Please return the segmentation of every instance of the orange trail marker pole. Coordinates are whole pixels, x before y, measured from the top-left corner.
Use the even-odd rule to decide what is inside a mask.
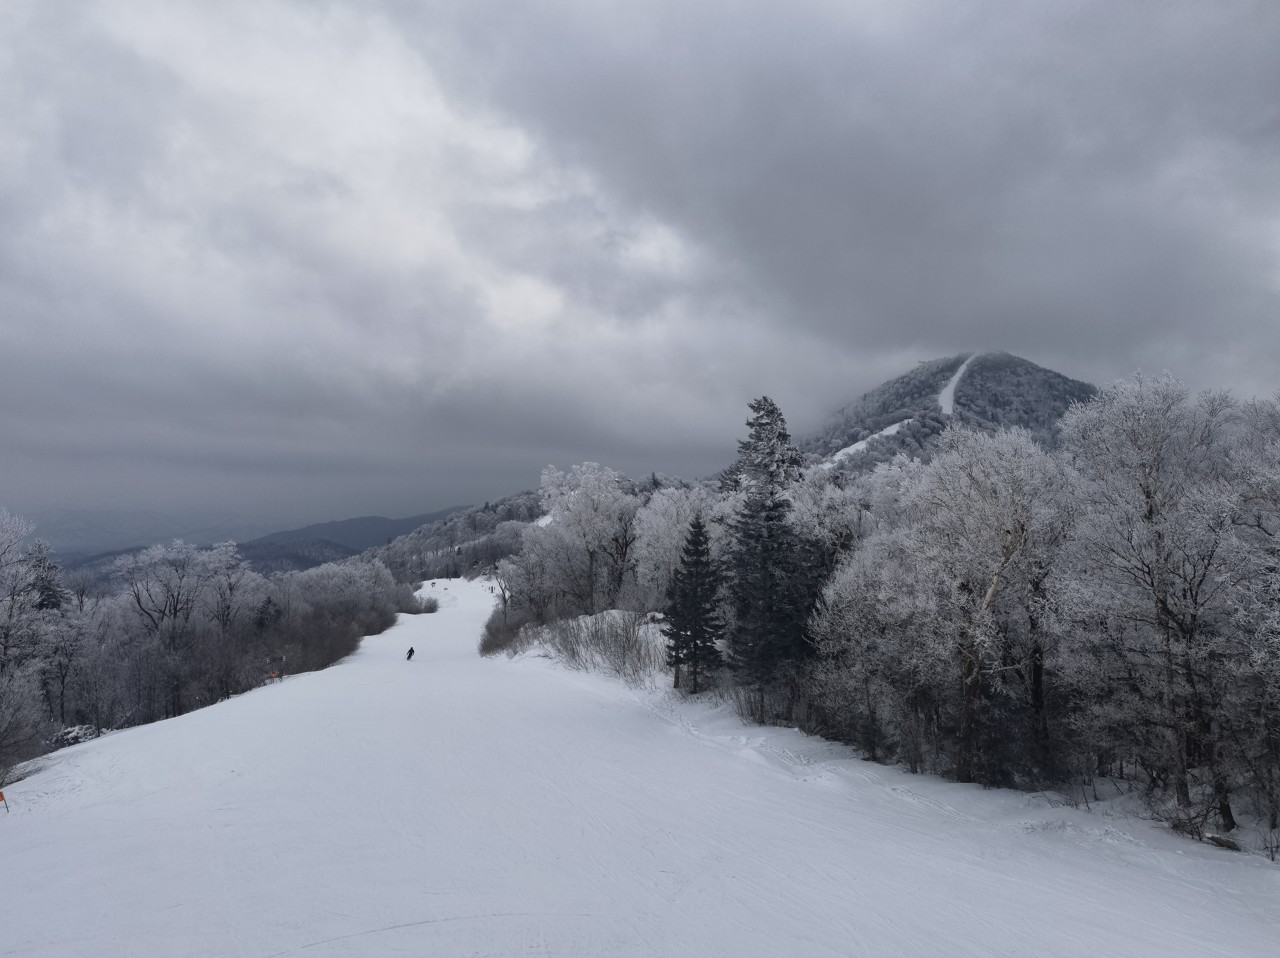
[[[7,814],[9,811],[9,807],[7,803],[7,799],[5,798],[4,793],[0,790],[0,799],[4,804],[6,812]]]

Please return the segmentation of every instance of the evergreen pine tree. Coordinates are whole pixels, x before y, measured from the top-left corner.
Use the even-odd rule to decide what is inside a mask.
[[[67,591],[62,584],[61,567],[53,558],[53,553],[48,543],[43,540],[37,540],[23,560],[29,570],[30,580],[29,590],[33,596],[32,606],[38,610],[56,610],[62,608],[67,598]]]
[[[770,490],[748,496],[733,524],[735,540],[730,562],[735,629],[730,637],[730,665],[750,684],[758,687],[768,684],[783,663],[805,657],[810,652],[805,629],[820,584],[811,570],[812,551],[787,521],[792,506],[780,490]]]
[[[701,516],[695,514],[683,549],[680,566],[676,569],[668,595],[668,605],[665,611],[666,622],[661,631],[668,640],[667,663],[675,671],[675,687],[680,687],[682,669],[687,669],[691,684],[690,692],[699,692],[699,680],[722,663],[717,643],[724,633],[724,625],[718,610],[718,596],[722,577],[711,557],[709,536]]]
[[[766,396],[750,404],[755,416],[747,422],[751,433],[739,445],[739,460],[726,476],[726,486],[746,493],[732,525],[733,541],[729,566],[731,601],[735,619],[728,635],[729,663],[744,683],[756,689],[759,700],[757,719],[763,717],[763,691],[778,677],[786,664],[807,656],[811,649],[807,636],[807,622],[820,588],[820,577],[815,574],[813,551],[787,520],[792,507],[787,488],[801,476],[802,455],[792,445],[781,410]]]
[[[726,491],[762,486],[784,488],[800,478],[803,456],[792,444],[785,420],[778,406],[768,396],[763,396],[748,404],[754,415],[747,423],[749,430],[748,437],[740,441],[737,461],[721,477],[721,488]]]

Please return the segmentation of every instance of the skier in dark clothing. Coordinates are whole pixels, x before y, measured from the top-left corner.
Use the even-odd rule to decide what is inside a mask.
[[[412,660],[414,654],[414,650],[411,646],[407,654],[406,659],[407,661]]]

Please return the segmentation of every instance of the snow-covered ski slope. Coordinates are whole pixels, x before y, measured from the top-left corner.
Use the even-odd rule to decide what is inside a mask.
[[[440,612],[406,619],[325,673],[295,677],[182,718],[109,736],[53,755],[43,771],[6,789],[12,814],[0,813],[0,956],[517,956],[1072,956],[1242,958],[1280,955],[1280,867],[1181,839],[1149,823],[1051,807],[1042,797],[959,786],[854,760],[845,749],[794,732],[744,727],[728,712],[564,670],[542,658],[480,660],[475,641],[493,598],[483,585],[439,582]]]
[[[905,425],[912,420],[908,419],[900,422],[894,423],[874,434],[856,442],[836,452],[826,461],[820,465],[829,468],[842,459],[864,450],[873,440],[894,435]]]
[[[974,353],[968,356],[957,370],[947,384],[941,391],[938,398],[939,405],[943,414],[949,416],[954,415],[954,399],[956,387],[966,371],[978,354]]]

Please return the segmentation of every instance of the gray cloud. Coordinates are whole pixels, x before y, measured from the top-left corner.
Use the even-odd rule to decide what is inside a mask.
[[[751,397],[769,391],[800,429],[919,358],[998,347],[1095,382],[1166,366],[1195,386],[1227,385],[1246,395],[1276,388],[1280,288],[1280,9],[1269,3],[880,3],[424,4],[405,0],[53,3],[7,4],[0,14],[0,383],[0,502],[17,511],[59,505],[214,505],[290,522],[369,512],[410,513],[532,486],[543,464],[597,459],[631,472],[708,473],[730,457]]]
[[[986,4],[657,4],[612,24],[596,4],[559,4],[525,16],[502,17],[494,4],[469,4],[454,28],[481,65],[470,64],[462,89],[505,108],[571,159],[592,168],[615,190],[674,223],[753,277],[772,313],[850,348],[877,351],[913,344],[939,351],[999,343],[1105,377],[1167,357],[1198,356],[1209,370],[1175,370],[1189,378],[1214,380],[1235,368],[1235,357],[1216,359],[1224,339],[1237,335],[1259,341],[1268,361],[1245,373],[1250,386],[1266,387],[1277,357],[1271,331],[1277,307],[1277,213],[1280,208],[1280,58],[1275,57],[1280,11],[1270,4]]]

